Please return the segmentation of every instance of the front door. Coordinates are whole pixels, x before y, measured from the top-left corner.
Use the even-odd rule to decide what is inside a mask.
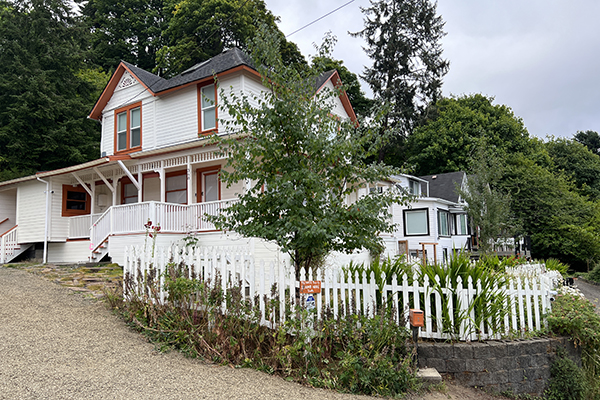
[[[199,193],[197,197],[199,202],[209,202],[216,201],[220,200],[220,188],[219,175],[220,167],[214,167],[214,168],[198,170],[197,173],[198,183],[198,187]]]

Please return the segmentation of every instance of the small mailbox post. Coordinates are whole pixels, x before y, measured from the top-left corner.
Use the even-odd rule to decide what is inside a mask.
[[[418,362],[418,336],[419,328],[424,326],[424,314],[422,310],[414,309],[409,309],[409,320],[411,327],[412,331],[413,341],[415,345],[415,350],[416,362]]]

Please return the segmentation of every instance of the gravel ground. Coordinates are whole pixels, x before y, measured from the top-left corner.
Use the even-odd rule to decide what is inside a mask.
[[[369,397],[345,395],[333,392],[309,388],[252,370],[210,365],[197,360],[188,359],[176,352],[160,353],[140,335],[132,331],[101,303],[24,271],[0,267],[0,399],[112,399],[143,400],[198,399],[368,399]]]

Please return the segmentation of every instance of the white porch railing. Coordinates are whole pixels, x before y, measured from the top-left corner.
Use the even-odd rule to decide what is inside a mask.
[[[222,210],[239,201],[238,199],[223,200],[186,205],[156,202],[146,202],[115,206],[111,207],[95,221],[91,228],[90,237],[93,249],[98,246],[109,236],[114,234],[145,233],[145,225],[150,220],[154,226],[160,226],[162,232],[179,233],[208,231],[215,230],[214,225],[205,219],[203,215],[219,215]]]
[[[90,215],[74,216],[69,218],[69,239],[73,239],[88,238],[90,235],[90,226],[94,224],[102,214],[94,214]]]
[[[5,233],[1,236],[0,245],[0,263],[4,264],[12,257],[19,248],[17,241],[17,226],[14,226],[13,228]]]

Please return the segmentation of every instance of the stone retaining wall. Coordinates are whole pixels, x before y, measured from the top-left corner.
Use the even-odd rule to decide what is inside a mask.
[[[515,394],[522,394],[541,395],[546,387],[550,376],[550,368],[558,347],[566,349],[567,355],[581,366],[581,356],[580,349],[573,346],[567,338],[549,338],[541,339],[510,341],[496,341],[464,343],[440,343],[420,342],[418,346],[419,368],[430,367],[436,368],[439,373],[451,375],[457,382],[464,385],[481,387],[499,392],[511,391]]]

